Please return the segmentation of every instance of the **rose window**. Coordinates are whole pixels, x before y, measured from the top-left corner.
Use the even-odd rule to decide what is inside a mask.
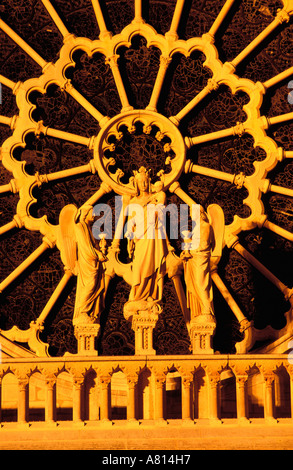
[[[116,196],[134,197],[133,173],[143,167],[151,170],[152,183],[161,182],[168,204],[199,204],[206,210],[212,205],[220,206],[224,217],[223,244],[216,268],[212,274],[215,313],[217,325],[214,337],[214,351],[228,353],[270,350],[264,343],[275,341],[290,331],[292,308],[292,235],[293,213],[292,199],[293,115],[289,83],[293,76],[292,35],[293,0],[245,0],[155,1],[84,0],[80,2],[59,0],[3,1],[0,10],[0,81],[1,85],[0,126],[1,150],[0,192],[1,196],[0,251],[1,332],[13,341],[20,342],[37,355],[59,356],[78,351],[72,322],[76,295],[76,272],[63,257],[60,239],[60,215],[65,207],[73,204],[76,208],[103,203],[114,209]],[[111,282],[102,314],[97,347],[100,355],[134,354],[134,333],[123,315],[123,305],[127,302],[130,286],[118,271]],[[158,354],[191,354],[190,336],[174,284],[166,277],[162,301],[163,308],[153,332],[154,346]],[[181,240],[171,240],[175,257],[180,257]],[[122,241],[120,262],[127,264],[125,247]]]

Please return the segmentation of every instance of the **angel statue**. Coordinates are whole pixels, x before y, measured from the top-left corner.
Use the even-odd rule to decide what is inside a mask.
[[[105,268],[104,263],[106,259],[99,247],[97,247],[90,226],[93,221],[93,206],[85,205],[78,210],[75,205],[70,204],[64,207],[60,214],[60,239],[61,257],[66,268],[71,269],[77,276],[77,281],[76,296],[73,320],[74,325],[85,323],[93,323],[97,322],[104,307],[104,292],[105,288],[104,275]]]
[[[222,209],[217,204],[213,204],[208,207],[207,214],[201,206],[200,209],[200,236],[199,245],[196,249],[184,250],[180,256],[184,261],[184,273],[186,288],[187,305],[190,311],[191,316],[191,320],[200,315],[205,315],[214,317],[213,296],[211,273],[211,267],[218,262],[222,250],[224,229],[224,218]]]
[[[129,217],[127,223],[127,230],[125,235],[128,239],[128,249],[130,258],[132,258],[132,278],[130,296],[124,310],[133,309],[150,309],[154,304],[158,304],[162,298],[163,288],[163,280],[166,273],[166,256],[168,252],[167,240],[164,232],[165,228],[161,214],[163,215],[165,199],[166,197],[161,185],[152,187],[149,172],[146,168],[142,167],[137,171],[135,171],[133,180],[136,191],[136,195],[130,200],[129,207]],[[135,215],[131,218],[131,213],[134,208]]]

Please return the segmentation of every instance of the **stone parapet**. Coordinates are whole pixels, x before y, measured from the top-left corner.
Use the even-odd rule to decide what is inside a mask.
[[[1,392],[1,422],[12,421],[23,423],[38,420],[52,422],[64,419],[71,421],[114,421],[121,418],[133,421],[156,420],[166,422],[175,419],[196,421],[207,420],[214,423],[231,418],[240,422],[248,422],[256,417],[271,422],[277,422],[278,417],[290,418],[292,414],[293,395],[292,388],[292,366],[287,355],[209,355],[203,354],[183,356],[123,356],[119,357],[97,356],[68,356],[57,358],[4,358],[0,366]],[[60,412],[66,409],[69,414],[62,418]]]

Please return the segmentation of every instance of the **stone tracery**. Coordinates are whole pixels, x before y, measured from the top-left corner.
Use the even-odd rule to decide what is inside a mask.
[[[177,124],[206,96],[211,92],[216,92],[220,81],[233,91],[238,90],[244,91],[250,97],[250,101],[244,106],[248,121],[242,121],[242,127],[233,122],[231,127],[214,135],[212,130],[209,136],[189,134],[185,142],[184,154],[205,141],[212,141],[216,138],[235,136],[241,137],[244,131],[250,134],[259,147],[266,153],[266,157],[259,160],[259,164],[254,165],[255,171],[242,180],[245,193],[239,205],[244,202],[250,209],[250,214],[246,213],[232,218],[226,226],[225,241],[228,247],[233,247],[239,233],[244,230],[267,226],[278,233],[279,227],[266,222],[266,216],[261,201],[261,193],[272,190],[276,193],[292,196],[291,190],[282,189],[278,184],[272,187],[266,177],[267,172],[274,168],[285,156],[275,142],[267,138],[266,131],[274,120],[274,116],[268,122],[260,116],[259,109],[264,91],[261,84],[238,78],[233,72],[232,64],[222,64],[216,57],[216,49],[210,36],[195,39],[182,43],[177,38],[177,28],[184,2],[177,2],[167,39],[156,34],[141,18],[141,2],[135,1],[135,21],[119,34],[111,36],[105,25],[103,17],[98,13],[97,18],[100,29],[100,39],[96,44],[89,41],[67,36],[68,30],[47,0],[43,2],[64,38],[64,45],[61,51],[60,61],[56,62],[54,67],[50,65],[30,48],[24,45],[2,21],[1,25],[7,35],[20,44],[43,69],[43,75],[36,79],[19,84],[14,83],[9,79],[2,77],[2,84],[14,90],[21,113],[15,122],[9,121],[13,131],[11,139],[6,140],[2,148],[3,166],[13,173],[12,191],[20,193],[20,201],[17,211],[17,218],[2,227],[2,234],[10,229],[23,226],[29,230],[36,230],[46,237],[44,249],[53,248],[57,239],[54,227],[46,217],[32,217],[33,189],[39,187],[41,192],[45,189],[46,179],[61,179],[66,176],[70,176],[71,172],[55,175],[51,173],[31,176],[26,173],[26,165],[14,159],[10,150],[17,145],[23,146],[24,138],[28,131],[35,133],[37,137],[55,138],[75,145],[79,144],[94,150],[96,167],[92,165],[78,169],[76,174],[100,172],[101,155],[94,132],[88,136],[80,135],[73,130],[63,132],[55,125],[35,121],[31,118],[33,109],[32,102],[24,98],[24,91],[37,90],[43,94],[50,80],[52,80],[90,113],[98,123],[102,130],[107,129],[108,123],[104,109],[97,109],[74,88],[63,72],[66,68],[72,65],[71,51],[79,48],[90,55],[97,50],[106,56],[116,84],[123,111],[120,121],[131,126],[134,119],[146,120],[146,124],[150,124],[150,116],[159,128],[164,127],[165,117],[155,112],[164,77],[171,60],[161,61],[156,83],[150,101],[151,111],[132,111],[117,65],[116,55],[119,45],[129,46],[129,41],[138,31],[148,41],[160,49],[166,58],[172,59],[174,49],[187,56],[194,50],[203,51],[207,59],[207,66],[214,75],[213,82],[209,82],[176,113],[169,121],[175,134]],[[221,169],[217,176],[220,181],[239,182],[238,174],[227,173]],[[170,179],[169,184],[178,180],[182,170],[184,161],[180,154],[181,162],[178,169],[174,166],[176,176]],[[98,191],[98,197],[91,191],[88,198],[93,205],[100,195],[107,194],[110,189]],[[173,192],[185,201],[189,201],[186,193],[177,187]],[[117,173],[114,182],[114,190],[121,187],[121,173]],[[111,186],[113,178],[107,172],[107,167],[102,173],[102,181],[107,175],[107,183]],[[284,12],[291,14],[292,4],[284,1]],[[277,14],[276,24],[288,19],[286,15]],[[103,41],[106,37],[111,40],[109,51]],[[226,13],[234,2],[225,2]],[[95,1],[93,5],[96,13],[100,3]],[[193,172],[201,174],[202,169],[194,167]],[[0,286],[5,289],[7,283],[5,279]],[[8,124],[7,120],[2,116],[2,124]],[[281,120],[292,119],[286,115]],[[60,204],[66,205],[65,197]],[[178,149],[176,141],[175,154]],[[168,44],[173,44],[168,50]],[[267,82],[264,88],[269,88]]]

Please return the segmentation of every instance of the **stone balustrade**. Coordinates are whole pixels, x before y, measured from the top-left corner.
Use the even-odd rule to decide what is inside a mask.
[[[293,370],[287,355],[218,355],[210,356],[162,356],[140,357],[136,356],[118,357],[90,357],[66,356],[61,358],[3,359],[0,365],[1,393],[1,422],[13,421],[23,423],[40,420],[52,423],[62,420],[77,422],[97,421],[104,423],[118,419],[125,419],[131,421],[158,420],[162,422],[177,418],[188,422],[204,420],[208,422],[217,423],[224,419],[236,419],[246,423],[252,418],[263,418],[274,423],[279,418],[291,418],[293,402]]]

